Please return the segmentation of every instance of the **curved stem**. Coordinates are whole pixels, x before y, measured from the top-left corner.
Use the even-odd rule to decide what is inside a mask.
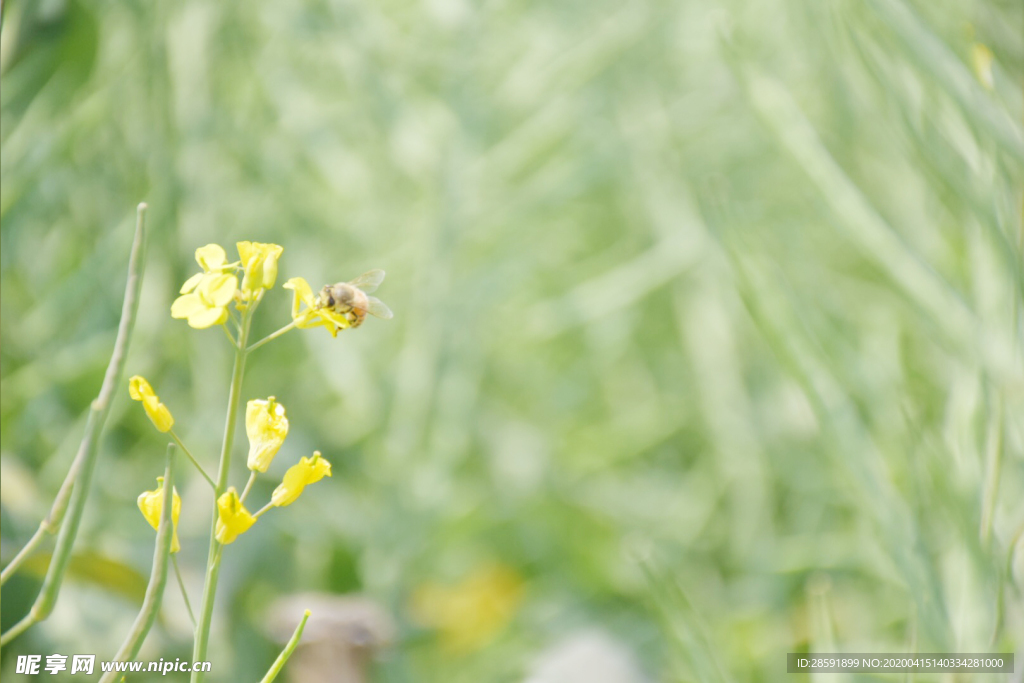
[[[151,576],[140,611],[128,635],[113,659],[117,662],[125,662],[135,659],[159,612],[167,578],[167,567],[173,535],[172,509],[173,505],[173,469],[175,449],[175,444],[168,444],[167,457],[163,486],[163,503],[161,507],[161,516],[157,534]],[[110,683],[122,674],[112,669],[100,679],[100,683]]]
[[[246,350],[250,352],[258,348],[293,329],[297,326],[297,321],[292,322],[251,345]]]
[[[310,610],[306,609],[301,620],[292,636],[265,676],[260,683],[271,683],[280,672],[300,641],[305,625],[310,615]]]
[[[239,342],[236,351],[228,402],[227,414],[215,492],[216,499],[226,491],[231,459],[231,450],[233,444],[238,406],[244,374],[247,351],[246,347],[252,316],[256,306],[250,306],[243,314],[239,337]],[[216,539],[217,508],[215,499],[213,508],[207,569],[193,652],[193,661],[206,661],[206,656],[221,559],[220,546]],[[193,670],[190,683],[199,683],[205,678],[205,672]]]
[[[172,429],[168,433],[178,446],[186,455],[199,472],[206,480],[215,491],[217,485],[187,448]]]
[[[138,308],[138,303],[144,269],[146,203],[137,206],[137,222],[129,262],[128,276],[120,321],[113,351],[99,394],[91,404],[83,438],[74,462],[47,519],[41,523],[40,529],[53,533],[59,527],[59,536],[40,592],[28,615],[0,637],[0,645],[4,645],[31,625],[48,617],[55,605],[85,508],[98,455],[99,438],[108,415],[115,388],[120,384]],[[12,561],[6,572],[8,579],[19,566]],[[66,525],[62,525],[66,505],[70,505],[70,515]],[[29,553],[18,553],[15,559],[22,563]],[[38,545],[38,533],[29,541]]]

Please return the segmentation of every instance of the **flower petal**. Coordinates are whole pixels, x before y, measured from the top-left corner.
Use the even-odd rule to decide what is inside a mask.
[[[220,269],[226,262],[226,252],[220,245],[214,244],[209,244],[196,250],[195,257],[200,266],[207,272]]]
[[[288,280],[283,286],[285,289],[292,289],[295,293],[296,298],[295,307],[296,313],[298,309],[298,302],[300,301],[311,308],[317,304],[310,286],[304,278],[299,277],[295,277]]]
[[[268,245],[269,249],[263,267],[263,286],[268,289],[274,286],[278,272],[278,261],[280,256],[284,249],[278,245]]]
[[[249,241],[241,241],[236,243],[236,247],[238,251],[241,263],[244,268],[254,254],[254,250],[253,243]]]
[[[299,463],[288,469],[283,478],[282,482],[273,492],[271,502],[274,506],[280,507],[289,505],[297,500],[307,485],[317,482],[325,476],[331,476],[331,465],[326,459],[322,458],[319,451],[315,451],[312,458],[301,458]]]
[[[206,329],[213,326],[225,323],[229,315],[226,307],[205,307],[200,310],[198,310],[188,317],[188,324],[195,329]]]
[[[155,396],[146,397],[143,401],[143,406],[148,416],[160,432],[167,432],[173,427],[174,421],[173,417],[168,408]]]
[[[192,276],[184,283],[179,292],[181,294],[187,294],[193,291],[203,278],[206,273],[197,273]]]
[[[217,499],[218,517],[215,532],[216,541],[225,545],[234,542],[238,536],[248,530],[255,523],[256,518],[249,513],[242,504],[234,487],[231,487]]]
[[[189,318],[193,315],[207,308],[197,293],[190,293],[178,297],[173,303],[171,309],[172,318],[181,319]]]
[[[246,418],[246,431],[250,444],[247,465],[251,471],[266,472],[272,460],[279,450],[288,433],[289,425],[284,406],[276,401],[273,396],[265,400],[252,400],[247,403]]]
[[[231,302],[238,287],[238,281],[237,276],[225,274],[220,274],[206,277],[198,288],[199,295],[210,305],[219,307],[225,306]]]
[[[163,477],[158,477],[156,490],[143,492],[138,498],[137,502],[139,508],[147,522],[155,529],[159,529],[161,510],[163,503]],[[175,486],[172,490],[172,508],[171,512],[173,531],[173,535],[170,552],[175,553],[181,549],[177,529],[181,508],[181,500]]]
[[[151,386],[146,379],[137,375],[130,378],[129,383],[129,394],[132,399],[138,401],[142,401],[147,397],[155,396]]]

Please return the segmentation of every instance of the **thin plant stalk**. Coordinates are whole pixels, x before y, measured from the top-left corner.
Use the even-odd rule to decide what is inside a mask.
[[[171,443],[168,447],[163,487],[163,499],[155,546],[152,570],[141,609],[128,635],[113,659],[117,662],[127,662],[135,659],[141,648],[158,615],[167,580],[170,550],[174,533],[172,516],[173,502],[173,470],[175,451],[175,444]],[[110,683],[123,673],[111,670],[100,679],[100,683]]]
[[[196,628],[196,621],[189,597],[177,559],[176,555],[171,554],[171,558],[177,581],[185,606],[190,618],[194,632]]]
[[[247,353],[246,346],[255,305],[251,305],[243,312],[233,369],[222,448],[215,491],[215,498],[219,498],[226,490],[230,470],[231,454],[234,439],[236,419],[244,374]],[[193,651],[193,661],[206,661],[212,616],[219,574],[221,555],[221,545],[216,541],[217,508],[215,499],[214,504],[209,553],[203,593]],[[191,683],[199,683],[204,679],[205,671],[192,671]]]
[[[246,352],[250,352],[258,348],[297,327],[297,323],[293,321],[248,347]]]
[[[267,673],[261,681],[261,683],[271,683],[281,671],[300,641],[305,625],[310,615],[310,610],[305,610],[301,620],[290,639]]]
[[[186,455],[195,467],[212,488],[217,488],[215,483],[198,461],[187,448],[172,429],[168,433],[178,446]]]
[[[257,519],[263,514],[269,510],[273,507],[273,501],[266,503],[266,505],[255,513],[254,512],[253,517]]]
[[[256,471],[252,471],[240,497],[240,502],[244,503],[244,502],[250,491],[255,481],[256,477]]]
[[[146,203],[140,203],[137,208],[137,222],[129,260],[128,276],[120,321],[113,352],[98,396],[91,404],[81,445],[67,477],[58,494],[51,512],[26,546],[4,570],[7,578],[13,574],[41,541],[44,533],[54,533],[59,530],[59,536],[40,593],[28,614],[0,637],[0,645],[4,645],[35,623],[46,619],[53,610],[69,561],[91,487],[91,481],[98,457],[99,438],[109,413],[113,396],[122,379],[124,366],[136,317],[144,269]],[[62,524],[68,504],[71,511],[66,524]]]

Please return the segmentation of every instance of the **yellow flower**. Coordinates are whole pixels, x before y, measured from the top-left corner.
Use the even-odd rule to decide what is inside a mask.
[[[194,290],[204,275],[211,273],[222,273],[228,269],[233,268],[235,264],[228,264],[226,260],[226,254],[223,248],[216,244],[209,244],[196,250],[195,257],[198,264],[203,268],[203,272],[195,274],[184,283],[179,293],[184,294]]]
[[[164,477],[158,477],[156,490],[143,492],[138,498],[138,506],[144,517],[154,529],[158,529],[164,497],[163,485]],[[172,509],[171,513],[173,529],[173,535],[170,552],[175,553],[180,550],[180,544],[177,532],[177,528],[181,507],[181,500],[175,487],[172,492]]]
[[[242,301],[250,301],[253,297],[258,296],[261,289],[268,289],[272,288],[276,280],[278,268],[278,260],[284,248],[275,244],[267,244],[255,242],[243,241],[236,244],[244,271],[244,275],[242,283]]]
[[[327,328],[334,337],[339,330],[347,328],[351,326],[350,322],[342,315],[335,312],[330,307],[322,307],[318,299],[307,282],[301,277],[290,278],[283,287],[294,291],[292,318],[297,327],[305,329],[321,326]],[[300,309],[300,304],[304,304],[305,308]]]
[[[273,491],[271,503],[275,506],[280,507],[290,505],[299,497],[306,485],[314,483],[326,476],[331,477],[331,465],[326,459],[322,458],[319,451],[315,451],[311,458],[302,457],[299,463],[289,468],[285,474],[282,483]]]
[[[150,419],[160,432],[166,432],[170,430],[175,422],[168,408],[160,402],[147,380],[137,375],[130,378],[129,383],[129,392],[132,399],[142,402],[145,410]]]
[[[253,471],[266,472],[271,462],[283,443],[288,433],[289,423],[285,414],[285,408],[272,396],[265,400],[251,400],[247,403],[246,418],[246,430],[250,445],[247,463],[248,468]]]
[[[440,633],[443,646],[450,651],[463,653],[478,649],[486,644],[512,619],[522,599],[524,583],[521,577],[510,568],[498,564],[478,568],[456,585],[446,586],[432,583],[419,587],[413,595],[411,607],[414,618],[423,625],[437,629]]]
[[[226,263],[226,255],[223,248],[215,244],[209,244],[196,250],[195,259],[203,269],[202,273],[195,274],[186,281],[180,290],[181,295],[172,304],[171,313],[173,318],[187,319],[190,326],[197,329],[203,329],[226,322],[228,315],[227,305],[234,299],[238,286],[238,278],[229,272],[238,265]]]
[[[192,328],[202,329],[225,323],[229,317],[228,306],[234,298],[239,283],[236,276],[223,273],[200,274],[198,282],[194,289],[187,291],[173,302],[171,312],[172,317],[178,319],[186,319]],[[186,287],[195,279],[191,278]]]
[[[235,541],[238,536],[246,531],[256,522],[256,518],[251,515],[242,504],[234,487],[231,487],[217,499],[218,517],[215,533],[216,540],[220,543],[226,545]]]

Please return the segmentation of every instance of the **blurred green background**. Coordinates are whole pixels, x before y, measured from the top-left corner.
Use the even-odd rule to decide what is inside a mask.
[[[334,477],[312,486],[296,505],[270,513],[226,552],[211,649],[217,681],[258,680],[278,652],[279,599],[364,623],[365,632],[323,636],[335,650],[356,648],[352,674],[315,662],[310,644],[291,681],[803,681],[784,672],[786,651],[1024,652],[1024,364],[1022,185],[1024,178],[1024,5],[1017,0],[630,1],[298,0],[291,2],[6,0],[1,39],[2,545],[5,563],[35,529],[63,479],[106,366],[119,316],[135,203],[149,202],[151,233],[141,309],[126,372],[146,376],[175,415],[182,438],[211,469],[220,445],[231,359],[223,334],[170,319],[169,308],[199,246],[248,239],[284,245],[279,281],[302,275],[316,288],[380,266],[389,274],[378,294],[396,314],[332,338],[323,330],[294,331],[252,355],[242,398],[276,396],[288,408],[292,434],[253,497],[264,501],[288,465],[317,448],[334,463]],[[1,672],[12,679],[16,654],[87,653],[110,658],[134,617],[151,561],[153,536],[134,501],[162,470],[164,440],[123,390],[114,405],[71,573],[54,616],[4,649]],[[180,462],[182,564],[194,604],[199,601],[209,530],[209,489]],[[192,632],[173,582],[142,657],[189,658]],[[39,585],[39,560],[3,590],[5,629],[25,612]],[[260,306],[256,338],[289,322],[290,293],[278,288]],[[237,444],[233,484],[244,484],[244,439]],[[330,603],[325,594],[358,595],[368,603]],[[844,680],[905,680],[864,674]]]

